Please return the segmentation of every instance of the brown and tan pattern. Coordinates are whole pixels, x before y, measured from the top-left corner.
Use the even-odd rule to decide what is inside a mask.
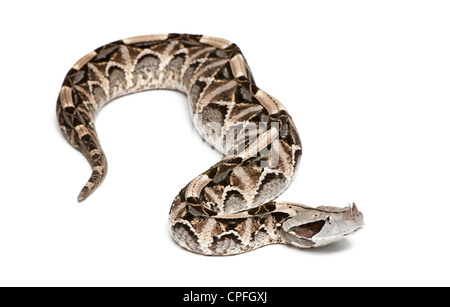
[[[95,130],[95,117],[100,108],[113,99],[127,94],[154,89],[172,89],[186,93],[195,126],[205,140],[223,153],[223,159],[186,185],[176,197],[171,207],[169,221],[173,237],[181,246],[198,253],[210,255],[230,255],[244,252],[272,243],[282,243],[305,247],[315,247],[334,242],[361,228],[363,224],[362,215],[354,205],[346,208],[325,207],[313,208],[286,202],[271,202],[284,191],[291,181],[302,152],[299,136],[292,119],[279,101],[257,87],[249,67],[239,48],[235,44],[223,39],[199,35],[177,34],[162,34],[135,37],[110,43],[91,52],[78,61],[67,74],[61,89],[57,104],[57,118],[62,131],[71,144],[87,158],[92,167],[92,175],[78,196],[78,201],[83,201],[101,184],[107,173],[107,162]]]

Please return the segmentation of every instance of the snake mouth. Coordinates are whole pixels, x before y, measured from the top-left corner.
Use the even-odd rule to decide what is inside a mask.
[[[331,244],[339,241],[352,235],[361,230],[364,226],[364,221],[362,213],[356,209],[357,210],[351,210],[350,214],[353,217],[349,218],[345,215],[340,220],[338,216],[334,219],[330,217],[326,219],[290,228],[290,234],[295,236],[296,243],[308,248],[313,247],[315,248]]]
[[[356,228],[356,229],[343,235],[345,237],[347,237],[354,234],[359,231],[365,226],[363,225]]]

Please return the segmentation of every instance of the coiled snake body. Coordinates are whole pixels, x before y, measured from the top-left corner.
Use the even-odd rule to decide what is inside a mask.
[[[245,252],[271,243],[284,243],[306,248],[322,246],[337,241],[363,227],[363,217],[354,204],[345,208],[327,207],[313,208],[289,202],[273,202],[286,188],[291,181],[302,152],[299,136],[292,119],[280,102],[256,86],[250,69],[240,50],[235,44],[223,39],[199,35],[177,34],[163,34],[134,37],[110,43],[91,52],[78,61],[68,73],[63,83],[57,103],[57,117],[61,130],[70,143],[84,155],[92,166],[92,175],[78,196],[78,201],[83,201],[101,184],[107,173],[107,162],[96,132],[94,122],[96,114],[105,104],[113,99],[127,94],[154,89],[172,89],[186,93],[194,125],[205,140],[211,144],[223,154],[222,160],[187,184],[176,197],[170,209],[169,221],[172,236],[179,245],[193,252],[209,255],[230,255]]]

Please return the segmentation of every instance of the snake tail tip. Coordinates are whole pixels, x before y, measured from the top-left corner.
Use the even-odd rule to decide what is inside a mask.
[[[77,198],[78,203],[82,203],[86,198],[85,196],[80,194]]]
[[[90,194],[88,189],[85,187],[84,187],[79,194],[77,198],[78,203],[80,203],[86,200]]]
[[[106,175],[107,171],[107,166],[106,161],[105,159],[103,165],[94,169],[91,175],[91,176],[86,184],[82,189],[79,194],[77,199],[79,203],[83,202],[85,200],[100,186],[104,179]]]

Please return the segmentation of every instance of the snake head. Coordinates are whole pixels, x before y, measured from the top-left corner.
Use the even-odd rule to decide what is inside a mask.
[[[363,214],[359,211],[353,202],[353,205],[343,208],[324,206],[313,208],[303,206],[297,210],[298,214],[284,221],[282,225],[282,232],[285,242],[292,245],[303,248],[319,247],[336,242],[360,230],[364,225]]]

